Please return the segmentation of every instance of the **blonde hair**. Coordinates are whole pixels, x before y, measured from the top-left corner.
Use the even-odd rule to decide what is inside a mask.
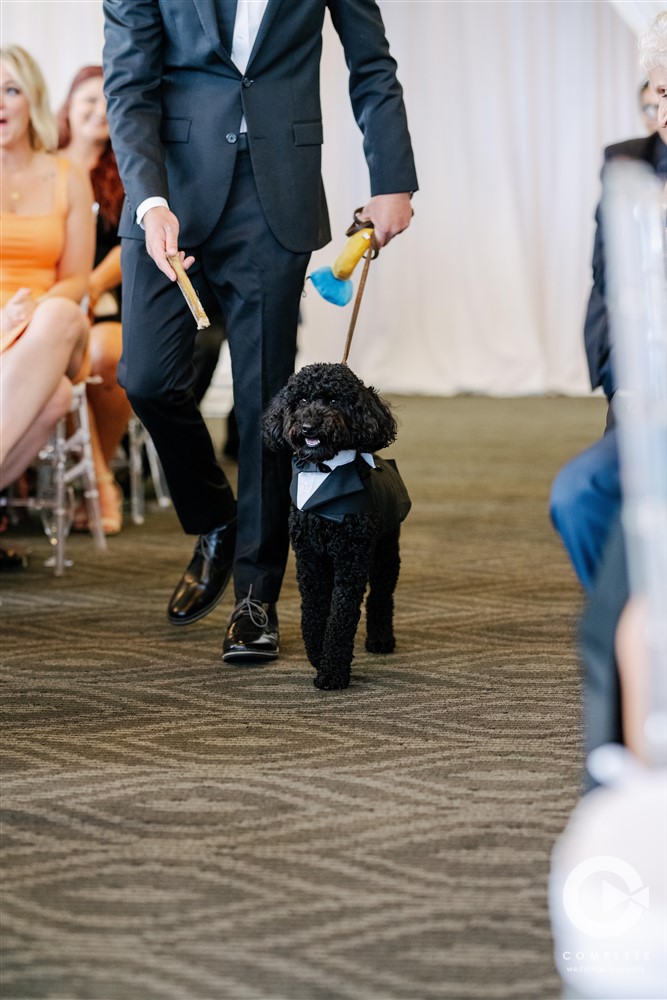
[[[659,67],[667,67],[667,11],[663,11],[656,16],[639,39],[640,61],[641,69],[647,74]]]
[[[44,150],[48,152],[54,151],[57,147],[58,134],[56,121],[50,107],[48,91],[43,75],[38,65],[30,54],[17,44],[0,48],[0,59],[11,71],[28,101],[30,118],[29,125],[29,136],[31,147],[36,151]]]

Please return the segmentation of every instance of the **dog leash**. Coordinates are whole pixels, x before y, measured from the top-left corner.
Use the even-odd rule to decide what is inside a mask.
[[[364,256],[365,261],[355,301],[341,364],[347,365],[350,348],[365,287],[371,260],[378,256],[379,250],[371,246]],[[374,227],[370,221],[363,221],[358,217],[363,208],[357,208],[354,213],[354,221],[345,233],[349,238],[362,229]]]

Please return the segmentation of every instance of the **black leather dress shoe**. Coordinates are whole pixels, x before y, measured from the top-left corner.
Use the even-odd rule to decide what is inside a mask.
[[[237,603],[230,618],[227,633],[223,643],[223,662],[247,662],[277,659],[279,652],[279,633],[278,618],[275,604],[263,603],[252,599],[252,589],[248,595]]]
[[[170,622],[175,625],[188,625],[201,619],[213,610],[221,599],[232,572],[236,539],[236,519],[198,538],[192,559],[176,588],[168,605],[167,615]]]

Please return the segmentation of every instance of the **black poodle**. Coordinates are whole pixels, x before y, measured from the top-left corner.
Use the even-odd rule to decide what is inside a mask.
[[[365,649],[376,654],[394,651],[393,596],[399,573],[399,525],[410,509],[410,500],[394,462],[370,454],[391,444],[396,438],[396,422],[387,403],[368,387],[344,364],[313,364],[292,375],[283,390],[274,398],[263,418],[264,445],[274,450],[289,448],[293,453],[292,504],[289,523],[291,541],[296,555],[297,579],[302,601],[302,632],[308,659],[317,671],[314,683],[319,689],[342,689],[349,685],[355,635],[367,584],[371,584],[366,604],[367,637]]]

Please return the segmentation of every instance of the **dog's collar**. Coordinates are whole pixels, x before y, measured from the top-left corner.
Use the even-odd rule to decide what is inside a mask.
[[[359,453],[352,449],[348,449],[339,452],[331,458],[326,460],[324,464],[331,470],[344,465],[349,464],[355,460],[358,453],[370,467],[374,468],[375,464],[372,453]]]

